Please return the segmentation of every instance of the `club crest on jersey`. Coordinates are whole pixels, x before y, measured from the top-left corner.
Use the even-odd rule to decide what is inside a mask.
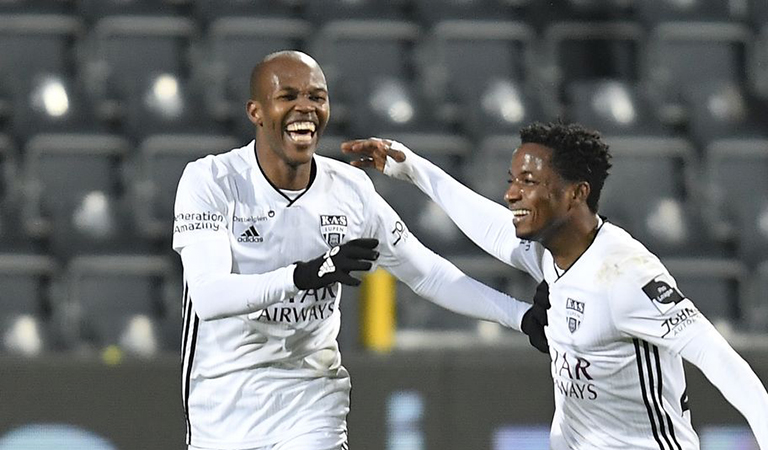
[[[652,280],[642,287],[643,292],[647,295],[657,309],[662,313],[669,311],[673,306],[682,301],[684,297],[680,291],[675,287],[671,286],[668,282],[661,279],[661,277],[657,277]]]
[[[347,217],[344,215],[320,215],[320,231],[327,244],[333,247],[341,244],[347,232]]]
[[[569,331],[573,333],[578,330],[582,321],[584,313],[585,307],[585,303],[569,298],[568,297],[566,304],[566,319],[568,326]]]

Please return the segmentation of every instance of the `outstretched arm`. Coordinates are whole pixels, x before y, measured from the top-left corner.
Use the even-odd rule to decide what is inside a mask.
[[[486,252],[506,263],[528,272],[538,280],[542,279],[538,269],[517,252],[528,245],[521,245],[521,241],[516,235],[512,213],[506,208],[476,193],[453,178],[428,160],[417,155],[403,145],[395,141],[372,138],[346,142],[342,144],[342,152],[359,157],[350,164],[361,168],[372,167],[391,177],[408,181],[414,184],[440,206],[466,235]]]
[[[765,387],[749,365],[727,342],[716,330],[711,324],[707,323],[708,327],[697,335],[695,339],[691,339],[680,351],[681,356],[699,368],[711,383],[718,388],[726,399],[746,418],[756,438],[761,450],[768,450],[768,394]]]

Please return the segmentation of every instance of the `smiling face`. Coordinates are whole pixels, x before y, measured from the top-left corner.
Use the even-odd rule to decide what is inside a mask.
[[[326,81],[323,73],[318,64],[307,55],[297,52],[286,52],[266,61],[257,73],[257,88],[253,99],[249,100],[247,109],[250,120],[256,127],[257,146],[280,159],[289,166],[294,167],[309,163],[316,149],[320,137],[329,119],[330,109]]]
[[[554,170],[551,161],[553,151],[545,146],[533,143],[524,143],[514,152],[509,172],[510,177],[509,186],[505,194],[505,200],[514,216],[513,221],[516,228],[516,234],[519,238],[543,242],[549,241],[568,219],[568,214],[571,208],[575,185],[566,181]]]

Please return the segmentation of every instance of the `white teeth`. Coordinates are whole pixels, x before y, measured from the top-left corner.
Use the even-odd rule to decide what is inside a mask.
[[[315,124],[311,122],[307,121],[301,122],[294,122],[287,125],[286,130],[290,132],[294,131],[307,132],[314,133],[316,128]]]
[[[522,217],[527,216],[530,212],[529,210],[523,209],[515,209],[511,211],[515,217]]]

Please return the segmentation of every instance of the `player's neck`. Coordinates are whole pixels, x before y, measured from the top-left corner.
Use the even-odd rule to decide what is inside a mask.
[[[282,158],[278,157],[274,152],[264,151],[259,151],[257,148],[256,155],[261,169],[266,177],[272,185],[280,189],[297,191],[307,188],[310,182],[311,174],[311,159],[309,162],[300,164],[291,164]]]
[[[596,215],[590,214],[565,222],[555,235],[545,243],[545,247],[550,251],[558,268],[566,270],[587,250],[594,240],[599,228],[599,221]]]

